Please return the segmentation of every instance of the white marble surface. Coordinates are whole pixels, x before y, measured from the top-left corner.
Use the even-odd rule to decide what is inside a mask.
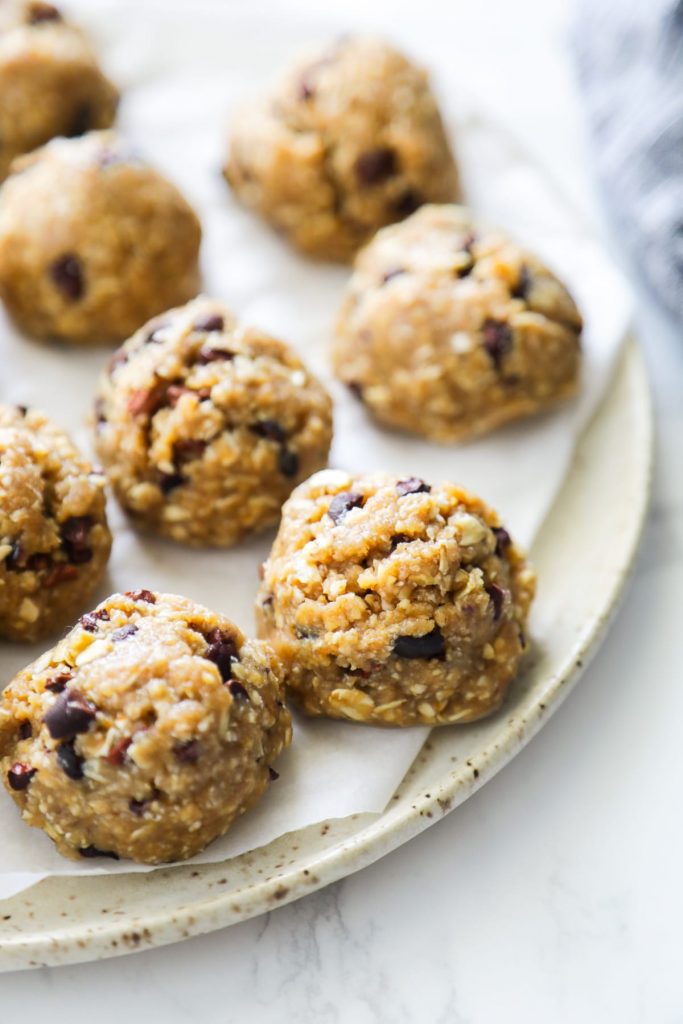
[[[683,339],[646,296],[640,296],[639,329],[651,371],[659,420],[658,455],[652,513],[633,586],[606,642],[577,689],[538,737],[497,777],[459,809],[406,846],[360,874],[262,918],[176,946],[97,964],[0,977],[0,1021],[52,1018],[72,1024],[115,1024],[157,1019],[167,1024],[278,1024],[284,1020],[304,1024],[489,1024],[678,1022],[683,1020],[681,986],[683,889],[681,791],[683,787],[683,646],[680,641],[683,574],[683,401]],[[450,0],[447,18],[434,0],[419,5],[434,21],[435,37],[462,50],[462,24],[493,34],[491,78],[510,104],[527,109],[530,140],[541,126],[551,165],[580,202],[591,205],[563,40],[570,0]],[[412,26],[401,4],[376,3],[370,16],[362,3],[346,3],[349,23],[386,18],[409,39]]]

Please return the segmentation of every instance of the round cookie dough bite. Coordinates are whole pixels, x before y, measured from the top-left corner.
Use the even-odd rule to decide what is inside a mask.
[[[312,256],[346,262],[381,226],[400,220],[425,202],[447,202],[459,198],[458,175],[435,100],[425,72],[380,39],[348,37],[300,59],[285,74],[270,95],[240,112],[234,122],[224,174],[238,199],[266,219],[295,246]]]
[[[40,412],[19,407],[0,405],[0,637],[15,641],[33,642],[46,636],[73,620],[102,579],[110,553],[111,539],[105,512],[105,478],[77,450],[67,435]]]
[[[289,347],[257,329],[241,325],[225,305],[202,296],[186,306],[169,311],[140,329],[113,357],[101,379],[95,404],[96,448],[122,505],[139,523],[181,543],[206,546],[230,546],[252,531],[262,530],[277,521],[282,503],[296,484],[326,464],[332,433],[331,401],[325,390]]]
[[[580,365],[582,319],[567,289],[539,259],[499,232],[479,225],[465,208],[449,205],[424,207],[401,224],[385,228],[360,252],[339,314],[332,358],[336,374],[359,397],[379,422],[441,442],[462,441],[485,433],[510,421],[542,411],[576,392]]]
[[[122,341],[152,316],[197,294],[200,282],[198,259],[201,229],[197,216],[174,185],[140,159],[112,132],[93,132],[79,139],[55,139],[40,150],[17,160],[0,193],[0,293],[9,313],[23,331],[38,338],[85,344]]]
[[[117,90],[101,72],[87,39],[79,29],[64,18],[57,6],[35,0],[3,0],[0,4],[0,182],[5,177],[12,161],[18,155],[29,152],[57,136],[78,136],[89,130],[108,128],[114,121],[118,100]]]
[[[281,668],[268,644],[247,640],[228,619],[182,597],[141,590],[111,596],[81,620],[60,643],[16,676],[0,699],[0,765],[3,780],[27,824],[44,829],[64,856],[75,858],[103,855],[154,864],[189,858],[228,830],[234,820],[258,801],[273,776],[270,765],[291,741],[291,719],[281,700]]]
[[[479,499],[452,484],[431,485],[414,477],[401,479],[382,474],[355,476],[339,471],[323,471],[298,487],[284,507],[280,529],[265,567],[256,606],[259,635],[269,640],[284,662],[287,692],[307,713],[380,725],[441,725],[476,720],[500,707],[525,650],[527,614],[535,590],[535,575],[494,512]]]

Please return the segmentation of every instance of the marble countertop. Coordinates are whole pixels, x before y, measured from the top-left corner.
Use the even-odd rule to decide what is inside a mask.
[[[652,510],[634,580],[608,638],[574,693],[532,743],[502,772],[461,807],[407,845],[356,875],[264,917],[171,947],[96,964],[5,975],[0,980],[0,1019],[10,1022],[25,1017],[105,1024],[156,1019],[168,1024],[278,1024],[284,1020],[304,1024],[487,1024],[504,1020],[510,1024],[680,1022],[683,883],[681,868],[683,757],[678,715],[683,706],[680,592],[683,585],[683,476],[681,472],[683,353],[680,334],[646,295],[638,294],[638,332],[649,365],[658,416],[658,446]],[[507,99],[529,103],[529,128],[547,122],[547,139],[558,175],[581,201],[594,206],[587,170],[576,146],[578,117],[565,43],[570,0],[481,0],[477,15],[481,29],[508,41],[507,67],[519,66]],[[471,20],[465,0],[452,0],[453,14],[441,15],[436,0],[420,4],[420,18],[445,19],[456,33],[459,15]],[[375,20],[397,18],[403,33],[410,36],[410,8],[383,2],[372,7]],[[348,0],[349,24],[369,20],[363,3]],[[556,101],[565,116],[559,128],[551,114]],[[538,75],[551,75],[551,89],[539,89]]]

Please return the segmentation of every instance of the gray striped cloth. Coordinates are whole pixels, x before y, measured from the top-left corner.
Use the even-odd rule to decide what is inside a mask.
[[[683,0],[579,0],[574,38],[580,81],[588,112],[598,170],[607,204],[617,229],[617,242],[625,247],[637,267],[664,304],[683,322]]]

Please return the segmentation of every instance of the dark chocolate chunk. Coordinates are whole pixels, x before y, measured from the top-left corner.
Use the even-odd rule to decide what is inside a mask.
[[[73,677],[74,673],[73,669],[69,668],[64,669],[59,671],[45,683],[45,689],[52,692],[61,693],[64,689],[68,681]]]
[[[74,740],[62,743],[57,748],[57,759],[60,766],[66,775],[76,782],[84,777],[83,768],[84,758],[79,755],[75,750],[74,745]]]
[[[527,265],[522,265],[517,282],[511,290],[512,297],[524,300],[528,298],[531,282],[531,276]]]
[[[174,753],[177,759],[182,763],[192,764],[198,761],[200,754],[200,745],[198,740],[190,740],[174,747]]]
[[[356,160],[354,168],[358,182],[364,186],[375,186],[385,181],[396,173],[398,164],[395,150],[387,146],[380,146],[361,153]]]
[[[286,438],[287,434],[280,424],[276,420],[270,419],[262,419],[250,425],[249,429],[254,433],[261,437],[277,442],[283,442]]]
[[[135,815],[139,817],[143,816],[146,811],[150,806],[152,801],[148,799],[142,800],[131,799],[129,803],[129,810]]]
[[[505,598],[505,591],[499,585],[492,583],[485,587],[487,593],[491,601],[493,608],[493,613],[494,621],[497,621],[501,616]]]
[[[390,542],[390,551],[393,552],[397,548],[399,544],[409,542],[413,539],[407,535],[399,533],[392,536]]]
[[[87,731],[92,723],[96,716],[96,708],[80,691],[73,687],[67,689],[57,697],[44,716],[44,721],[53,739],[66,739]]]
[[[232,695],[238,700],[249,700],[248,692],[242,684],[234,680],[231,680],[228,687]]]
[[[124,595],[135,601],[142,601],[153,604],[156,603],[156,595],[152,592],[146,589],[139,589],[126,592]]]
[[[291,478],[296,476],[299,471],[300,462],[298,454],[286,448],[282,448],[279,452],[277,461],[280,472],[286,477]]]
[[[396,485],[396,490],[400,496],[404,496],[417,493],[429,493],[432,487],[419,478],[412,477],[399,481]]]
[[[46,2],[34,2],[29,5],[28,12],[28,23],[31,25],[36,25],[47,22],[60,21],[62,17],[61,13],[58,8],[51,4]]]
[[[391,203],[391,209],[398,217],[405,218],[417,210],[423,201],[421,195],[415,190],[409,188]]]
[[[133,737],[123,737],[113,744],[105,758],[107,762],[115,766],[119,766],[124,763],[128,749],[132,743]]]
[[[496,539],[496,544],[495,553],[500,557],[504,557],[505,551],[511,546],[511,537],[505,528],[501,527],[491,527],[492,531]]]
[[[70,254],[65,254],[50,265],[49,271],[52,281],[65,298],[73,302],[77,301],[83,296],[85,288],[82,264],[76,255]]]
[[[269,766],[268,770],[269,772],[269,777],[270,781],[277,781],[280,776],[276,770]]]
[[[208,445],[208,441],[200,439],[187,438],[176,441],[174,445],[174,460],[178,463],[183,463],[197,459],[202,456]]]
[[[209,633],[206,638],[210,642],[203,657],[216,664],[224,682],[230,681],[232,661],[238,659],[238,651],[233,635],[217,629]]]
[[[393,645],[393,653],[399,657],[410,659],[429,659],[443,656],[445,649],[445,642],[439,626],[435,626],[430,633],[420,636],[404,635],[396,638]]]
[[[162,473],[159,480],[159,486],[163,494],[168,494],[173,490],[187,482],[185,477],[179,473],[168,474]]]
[[[224,327],[224,318],[218,314],[208,314],[199,318],[193,325],[193,330],[210,333],[222,331]]]
[[[352,492],[341,492],[333,498],[328,508],[328,514],[333,521],[336,526],[346,515],[352,508],[362,507],[364,500],[362,495]]]
[[[112,851],[104,851],[92,845],[79,849],[80,856],[86,858],[97,858],[101,857],[119,860],[119,855]]]
[[[82,628],[87,631],[93,633],[97,631],[99,621],[108,621],[110,617],[108,611],[105,609],[101,609],[87,613],[80,618],[79,622]]]
[[[513,339],[512,331],[507,323],[492,319],[487,319],[482,326],[483,344],[496,369],[500,370],[503,358],[512,347]]]
[[[20,740],[31,738],[32,734],[32,729],[31,724],[27,719],[20,724],[19,729],[19,736]]]
[[[235,354],[231,351],[226,349],[220,349],[207,346],[203,346],[199,351],[196,358],[196,362],[201,365],[205,365],[217,361],[228,361],[233,359]]]
[[[88,536],[95,522],[92,516],[78,516],[67,519],[60,527],[60,533],[62,541],[70,562],[74,564],[82,564],[91,560],[93,555],[92,549],[88,544]]]
[[[37,769],[23,763],[17,762],[7,771],[7,778],[11,790],[20,791],[27,789],[32,779],[36,773]]]
[[[135,634],[138,630],[138,627],[134,624],[130,623],[113,631],[110,638],[114,642],[119,642]]]

